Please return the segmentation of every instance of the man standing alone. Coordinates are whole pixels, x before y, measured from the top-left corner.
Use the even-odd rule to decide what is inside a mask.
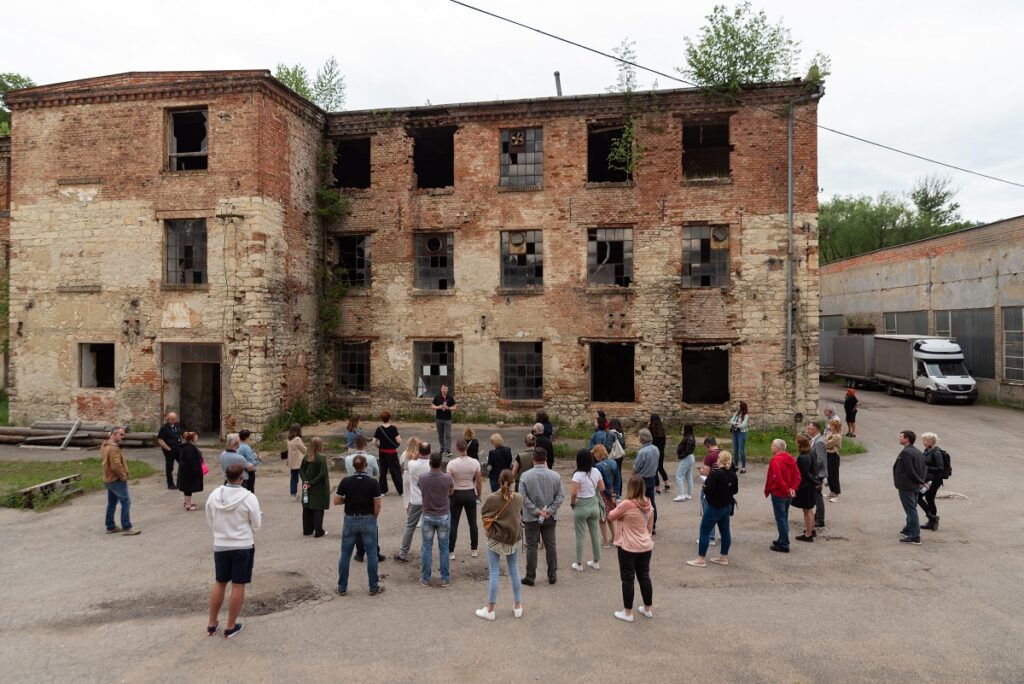
[[[422,532],[421,573],[420,584],[429,587],[432,573],[432,548],[435,535],[437,536],[439,551],[439,567],[442,581],[441,586],[447,588],[450,584],[449,536],[451,523],[450,508],[450,498],[454,492],[454,479],[449,475],[441,471],[442,457],[440,453],[431,453],[429,460],[430,471],[419,476],[419,484],[422,500],[422,517],[421,528]]]
[[[224,599],[227,583],[231,582],[232,588],[228,610],[228,619],[224,633],[224,638],[231,638],[240,632],[243,625],[237,621],[244,601],[245,585],[251,582],[254,559],[254,533],[261,527],[261,513],[256,495],[242,487],[244,468],[241,463],[233,463],[226,470],[227,483],[212,492],[205,505],[207,521],[213,532],[214,544],[215,583],[211,591],[208,627],[208,637],[216,633],[218,625],[218,615]]]
[[[166,416],[165,421],[159,431],[157,440],[165,459],[166,484],[168,489],[177,489],[175,484],[173,471],[175,462],[179,461],[179,453],[182,442],[181,435],[181,430],[176,412],[169,412]]]
[[[900,500],[906,514],[906,523],[902,532],[903,536],[899,541],[903,543],[920,544],[920,526],[917,508],[918,495],[926,484],[926,466],[922,452],[913,445],[917,437],[913,431],[906,430],[899,433],[898,441],[902,447],[893,466],[894,485],[898,491]]]
[[[441,385],[440,394],[434,398],[432,407],[435,411],[435,421],[438,435],[439,447],[442,457],[451,455],[451,440],[452,412],[457,409],[457,403],[453,395],[449,393],[448,385]]]
[[[547,467],[547,456],[543,449],[534,449],[531,468],[522,475],[519,485],[519,491],[523,499],[523,512],[522,516],[526,551],[526,574],[521,583],[534,586],[538,560],[537,555],[538,541],[542,537],[546,554],[547,576],[550,584],[555,584],[557,579],[557,553],[555,529],[557,511],[564,498],[562,483],[559,475]]]
[[[795,460],[786,450],[786,442],[781,439],[775,439],[770,446],[773,456],[768,467],[764,492],[766,498],[770,496],[778,532],[778,539],[771,544],[770,549],[777,552],[788,553],[790,549],[788,533],[788,516],[790,504],[800,484],[801,476]]]
[[[339,570],[338,593],[342,596],[347,595],[349,570],[353,551],[358,539],[364,548],[373,549],[378,548],[378,530],[377,519],[380,513],[382,500],[379,482],[367,474],[367,459],[360,454],[353,459],[355,474],[344,478],[339,485],[333,500],[335,505],[344,505],[344,519]],[[379,584],[377,555],[371,553],[367,561],[370,596],[375,596],[384,592],[385,587]]]
[[[126,432],[124,427],[115,427],[108,440],[101,448],[101,456],[104,480],[108,495],[105,523],[108,534],[121,532],[126,536],[135,536],[141,531],[133,527],[130,518],[130,499],[128,493],[128,485],[129,473],[127,464],[119,445]],[[121,527],[117,527],[114,522],[115,508],[120,501],[121,507]]]

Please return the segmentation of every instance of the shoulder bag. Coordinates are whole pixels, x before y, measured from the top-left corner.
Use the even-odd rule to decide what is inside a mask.
[[[500,518],[514,498],[511,494],[495,516],[484,516],[482,520],[485,532],[489,532],[492,528],[496,520]]]

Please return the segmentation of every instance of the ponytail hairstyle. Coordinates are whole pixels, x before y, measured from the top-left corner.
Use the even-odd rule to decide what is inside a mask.
[[[183,434],[184,441],[191,443],[195,443],[198,439],[198,434],[193,431],[188,431]]]
[[[508,500],[512,497],[511,486],[514,481],[514,477],[511,470],[505,469],[501,471],[498,479],[500,486],[500,492],[503,500]]]
[[[306,458],[307,462],[312,462],[315,458],[323,452],[323,441],[321,437],[313,437],[311,441],[311,447],[308,452]]]

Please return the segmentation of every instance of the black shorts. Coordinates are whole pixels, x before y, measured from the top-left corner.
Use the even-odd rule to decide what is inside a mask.
[[[214,552],[215,576],[216,582],[221,583],[246,584],[251,582],[254,559],[254,548],[247,549],[236,549]]]

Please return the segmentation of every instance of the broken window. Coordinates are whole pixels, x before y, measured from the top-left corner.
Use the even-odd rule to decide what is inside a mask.
[[[454,376],[454,341],[416,341],[414,345],[415,380],[414,389],[417,397],[424,398],[432,398],[438,394],[442,385],[447,385],[453,395],[455,395]]]
[[[453,246],[454,238],[451,233],[416,233],[415,238],[415,288],[426,290],[447,290],[454,288],[454,271]]]
[[[587,147],[587,182],[624,182],[632,179],[632,174],[621,168],[613,168],[609,160],[614,144],[623,137],[625,129],[622,124],[614,125],[588,126]]]
[[[728,122],[683,125],[683,170],[685,179],[723,178],[730,177],[730,159],[729,128]]]
[[[543,134],[541,128],[527,128],[525,129],[504,129],[500,131],[500,187],[540,187],[543,182]]]
[[[728,228],[724,226],[690,226],[683,228],[683,241],[682,286],[686,288],[709,287],[724,287],[728,285],[729,275],[729,237]]]
[[[588,230],[588,283],[593,286],[606,285],[610,286],[629,287],[633,279],[633,245],[631,228],[597,228]]]
[[[370,388],[370,342],[340,342],[335,344],[335,391],[340,394],[359,395],[369,394]]]
[[[358,188],[362,189],[371,188],[370,137],[341,139],[335,143],[335,160],[333,168],[333,173],[335,180],[335,187],[342,188]]]
[[[176,111],[170,112],[169,169],[177,171],[188,170],[207,169],[207,109]]]
[[[115,345],[111,343],[81,343],[79,347],[80,373],[80,386],[84,388],[115,388],[114,372],[115,362]]]
[[[178,285],[193,285],[207,283],[207,232],[205,219],[166,220],[166,283]]]
[[[1002,312],[1004,336],[1003,344],[1004,358],[1004,381],[1024,382],[1024,307],[1002,307]]]
[[[522,230],[520,231],[502,231],[501,236],[501,256],[502,260],[501,279],[501,287],[511,289],[541,288],[543,284],[543,253],[542,230]]]
[[[353,287],[368,287],[371,283],[371,237],[367,235],[341,235],[336,238],[338,253],[337,267],[345,272],[339,275],[343,282]]]
[[[703,346],[684,346],[682,350],[682,402],[690,404],[719,404],[728,402],[730,398],[729,377],[729,353],[727,349]]]
[[[453,126],[443,127],[413,129],[410,134],[414,141],[413,152],[413,169],[416,179],[416,188],[441,188],[454,186],[454,135],[457,129]]]
[[[514,400],[539,400],[543,398],[543,365],[542,342],[500,342],[501,384],[500,393],[501,399]]]
[[[635,345],[631,343],[590,343],[591,400],[597,402],[635,402],[635,391],[634,387],[635,373],[634,365]]]

